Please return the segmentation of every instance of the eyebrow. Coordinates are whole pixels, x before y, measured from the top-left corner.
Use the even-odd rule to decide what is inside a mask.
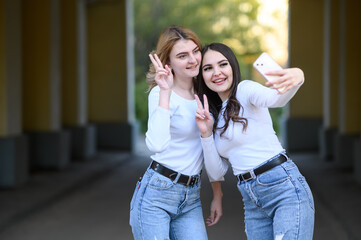
[[[175,55],[178,56],[183,54],[187,54],[187,52],[181,52]],[[197,46],[191,51],[195,51],[196,50],[200,48]]]
[[[220,64],[224,62],[230,62],[226,59],[223,59],[218,62],[216,63],[219,64]],[[207,65],[203,65],[202,68],[203,68],[207,66],[211,66],[211,64],[205,64]]]

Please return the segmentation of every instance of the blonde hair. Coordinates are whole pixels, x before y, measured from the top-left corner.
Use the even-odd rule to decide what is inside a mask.
[[[156,50],[152,50],[151,54],[157,54],[159,58],[163,65],[169,64],[169,56],[172,49],[176,42],[180,40],[191,40],[199,47],[200,51],[202,47],[201,41],[195,33],[188,29],[182,26],[169,26],[163,30],[159,37],[157,44]],[[147,72],[146,78],[148,85],[148,92],[157,85],[154,78],[156,73],[153,64],[150,64],[148,74]]]

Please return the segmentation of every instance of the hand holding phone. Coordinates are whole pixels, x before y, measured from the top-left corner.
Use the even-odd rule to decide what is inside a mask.
[[[275,80],[280,77],[278,76],[270,75],[266,75],[267,72],[277,70],[282,70],[282,68],[270,55],[265,52],[263,52],[256,60],[253,64],[253,66],[266,80],[267,81],[271,81]],[[272,85],[277,89],[277,91],[281,93],[284,91],[285,87],[279,88],[276,87],[276,85]]]
[[[265,52],[259,56],[253,64],[253,66],[267,81],[271,81],[277,79],[278,77],[279,76],[274,76],[266,75],[265,73],[270,71],[277,70],[282,70],[282,68],[270,55]]]

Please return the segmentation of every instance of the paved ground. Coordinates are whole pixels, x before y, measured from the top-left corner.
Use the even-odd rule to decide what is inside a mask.
[[[29,183],[24,187],[14,190],[0,190],[0,240],[99,240],[132,239],[131,232],[128,222],[129,203],[137,178],[142,174],[149,162],[148,153],[144,152],[139,155],[134,155],[124,152],[102,152],[95,158],[85,162],[73,163],[68,169],[58,172],[40,172],[32,174]],[[316,222],[314,240],[336,240],[361,239],[361,186],[355,183],[349,170],[336,170],[332,163],[321,161],[316,153],[290,153],[292,157],[308,180],[314,194],[316,209]],[[228,239],[245,239],[243,221],[241,197],[235,186],[235,178],[229,172],[223,185],[224,199],[224,214],[221,222],[217,225],[208,229],[209,240]],[[208,214],[211,193],[211,189],[204,173],[203,175],[202,196],[205,218]]]

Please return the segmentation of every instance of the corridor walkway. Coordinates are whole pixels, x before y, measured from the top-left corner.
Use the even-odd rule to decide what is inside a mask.
[[[75,163],[66,170],[58,172],[42,172],[34,173],[26,186],[15,190],[0,190],[0,240],[128,240],[132,240],[131,231],[128,223],[129,203],[137,179],[143,172],[149,163],[148,152],[138,152],[137,156],[126,152],[102,152],[95,158],[85,162]],[[308,180],[313,191],[316,205],[316,222],[314,240],[346,240],[361,239],[361,186],[356,184],[352,178],[352,173],[346,169],[341,171],[336,169],[331,162],[323,162],[316,153],[291,153],[290,155],[298,165]],[[243,221],[241,197],[235,186],[236,181],[230,170],[226,177],[226,181],[223,185],[224,199],[224,214],[219,224],[208,229],[209,240],[228,240],[245,239]],[[205,173],[202,177],[202,198],[204,209],[204,217],[208,216],[211,197],[211,189]]]

